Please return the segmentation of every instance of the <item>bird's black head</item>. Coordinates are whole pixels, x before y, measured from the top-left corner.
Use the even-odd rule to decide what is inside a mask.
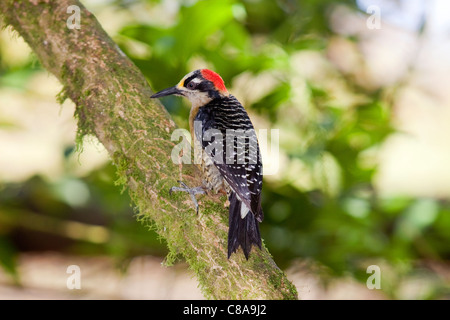
[[[188,74],[175,86],[163,90],[153,95],[152,98],[158,98],[170,95],[174,95],[183,96],[189,99],[193,105],[201,106],[206,104],[210,101],[217,98],[228,95],[228,92],[221,77],[216,73],[208,69],[199,69]]]

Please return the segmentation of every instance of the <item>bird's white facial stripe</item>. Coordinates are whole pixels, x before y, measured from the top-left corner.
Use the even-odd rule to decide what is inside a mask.
[[[185,82],[186,80],[194,75],[195,71],[193,71],[185,76],[177,85],[177,87],[183,94],[183,96],[190,100],[191,103],[193,108],[197,108],[207,104],[208,103],[209,103],[212,99],[207,92],[201,92],[197,90],[192,90],[185,87]],[[189,81],[192,82],[196,84],[200,84],[203,80],[203,79],[196,77]]]
[[[189,99],[192,105],[192,107],[200,107],[209,103],[212,99],[207,92],[189,91],[191,90],[186,89],[182,91],[184,92],[185,97]]]
[[[193,71],[191,72],[181,79],[181,81],[177,84],[177,88],[180,89],[181,89],[185,86],[184,85],[185,80],[193,75],[195,71]]]

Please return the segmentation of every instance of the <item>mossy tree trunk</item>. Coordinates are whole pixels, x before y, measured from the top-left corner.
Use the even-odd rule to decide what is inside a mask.
[[[178,185],[177,180],[182,180],[191,186],[201,185],[201,179],[193,165],[176,165],[171,160],[171,153],[175,144],[171,140],[171,134],[176,127],[169,114],[159,102],[149,98],[152,92],[145,78],[137,68],[120,50],[104,31],[94,16],[77,1],[71,0],[52,1],[44,0],[1,0],[0,9],[5,23],[12,26],[27,42],[45,68],[57,77],[64,87],[63,96],[71,99],[75,104],[79,135],[94,134],[105,147],[117,168],[120,180],[127,188],[141,215],[149,219],[159,234],[167,243],[170,251],[169,256],[182,255],[196,275],[203,293],[207,298],[224,299],[297,299],[296,289],[276,265],[265,247],[261,250],[253,249],[251,257],[247,262],[241,250],[227,260],[228,209],[224,207],[225,197],[209,195],[201,198],[199,215],[196,214],[188,195],[183,193],[169,194],[170,187]],[[80,10],[80,29],[68,29],[67,20],[72,14],[66,11],[70,5],[76,5]]]

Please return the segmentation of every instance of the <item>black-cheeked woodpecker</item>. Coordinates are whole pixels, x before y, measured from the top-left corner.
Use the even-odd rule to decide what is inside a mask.
[[[254,127],[246,111],[242,105],[233,95],[229,94],[221,77],[216,73],[207,69],[200,69],[187,74],[176,86],[165,89],[153,95],[152,98],[158,98],[170,95],[182,96],[188,98],[192,104],[190,112],[189,121],[194,150],[199,150],[200,168],[204,178],[206,188],[217,192],[226,191],[230,202],[229,213],[228,258],[241,246],[247,260],[253,244],[261,248],[261,238],[258,224],[263,221],[263,211],[261,206],[262,174],[262,165],[260,151]],[[204,192],[200,187],[189,189],[185,184],[183,188],[175,187],[170,190],[188,191],[195,200],[195,194]]]

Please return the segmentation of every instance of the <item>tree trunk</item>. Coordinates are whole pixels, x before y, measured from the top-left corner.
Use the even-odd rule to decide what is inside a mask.
[[[146,80],[139,70],[107,35],[94,16],[77,1],[71,0],[52,1],[46,0],[1,0],[0,7],[5,23],[12,26],[27,42],[45,68],[57,77],[64,87],[60,99],[70,98],[76,105],[75,115],[78,120],[78,139],[87,134],[94,134],[108,151],[117,169],[120,182],[126,187],[139,212],[139,217],[148,219],[156,231],[167,243],[169,250],[168,261],[177,256],[182,255],[196,275],[205,297],[217,299],[297,299],[296,289],[276,265],[265,247],[261,250],[254,248],[247,262],[241,250],[227,259],[228,210],[224,205],[226,198],[222,195],[209,195],[200,197],[200,213],[197,215],[188,195],[184,193],[169,194],[170,187],[178,185],[177,180],[182,180],[190,186],[201,186],[201,179],[194,165],[176,165],[171,160],[171,153],[175,143],[171,141],[171,134],[176,127],[169,114],[158,101],[150,98],[152,92]],[[75,4],[80,10],[80,29],[70,29],[66,21],[76,12],[67,9]]]

